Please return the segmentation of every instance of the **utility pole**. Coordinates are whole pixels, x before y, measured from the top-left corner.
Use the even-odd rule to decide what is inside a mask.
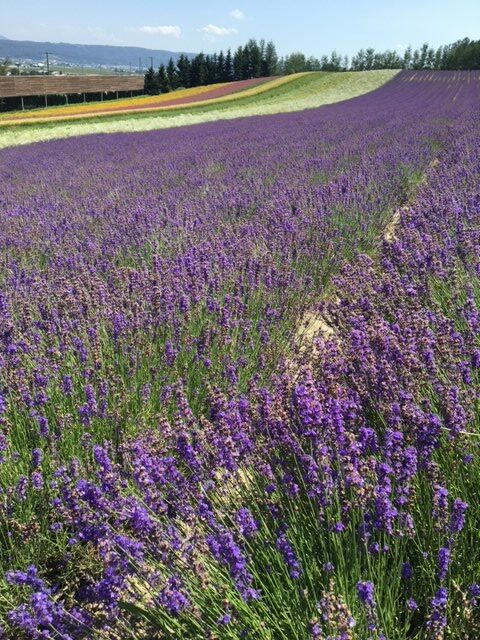
[[[150,56],[151,63],[151,67],[153,70],[153,56]]]
[[[49,52],[45,52],[46,58],[47,71],[47,75],[49,75]]]
[[[139,57],[139,74],[141,74],[141,57]]]

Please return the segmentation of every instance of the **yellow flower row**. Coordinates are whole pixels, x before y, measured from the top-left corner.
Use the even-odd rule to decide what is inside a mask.
[[[126,99],[112,102],[110,107],[104,103],[73,105],[69,107],[57,107],[47,110],[16,113],[14,118],[5,114],[0,120],[0,124],[22,124],[26,120],[37,123],[78,119],[92,117],[131,114],[134,118],[135,114],[159,111],[179,110],[231,102],[263,93],[290,82],[300,77],[311,74],[313,72],[305,72],[276,78],[253,87],[215,98],[180,104],[159,106],[158,102],[167,102],[174,98],[188,97],[202,94],[229,83],[222,83],[178,91],[160,96],[152,96]],[[134,110],[127,108],[133,105],[142,107]],[[46,111],[56,116],[45,116]],[[119,106],[125,106],[125,109],[118,109]],[[95,112],[91,113],[93,105]],[[88,109],[89,113],[84,113]]]
[[[126,116],[120,118],[75,116],[57,120],[43,120],[43,122],[51,122],[52,126],[45,127],[37,121],[28,121],[28,124],[17,121],[17,127],[0,126],[0,149],[3,148],[47,140],[94,134],[149,131],[243,117],[284,113],[314,108],[352,98],[375,90],[393,78],[399,71],[376,71],[329,73],[316,73],[295,84],[294,90],[273,91],[265,96],[269,99],[250,100],[245,103],[238,99],[247,92],[232,95],[233,100],[231,105],[220,105],[205,109],[187,109],[168,112],[170,117],[161,117],[162,111],[152,111],[139,117],[132,111]],[[256,93],[267,92],[274,86],[293,80],[299,76],[289,76],[287,80],[283,78],[269,82],[255,89]],[[253,94],[250,89],[248,95]],[[196,102],[200,105],[206,103]]]
[[[196,96],[224,86],[229,83],[218,83],[211,85],[177,90],[175,92],[152,96],[139,96],[131,98],[124,98],[112,101],[106,101],[82,103],[62,106],[57,106],[45,108],[40,111],[36,109],[30,111],[0,114],[0,119],[23,119],[36,118],[44,116],[52,116],[73,115],[80,114],[85,111],[93,111],[106,112],[110,110],[115,110],[121,107],[133,107],[144,106],[148,108],[152,104],[156,105],[163,102],[167,102],[173,99]]]

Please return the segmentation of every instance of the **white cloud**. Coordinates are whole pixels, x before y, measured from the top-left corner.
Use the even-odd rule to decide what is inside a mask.
[[[208,37],[222,37],[237,33],[237,29],[233,28],[220,27],[212,24],[208,24],[208,25],[198,30],[200,32],[204,33]]]
[[[168,37],[181,38],[181,28],[178,26],[165,25],[163,26],[144,26],[134,29],[135,31],[149,35],[158,35]]]
[[[229,15],[236,20],[241,21],[245,20],[246,16],[244,12],[238,9],[235,9],[231,11]]]
[[[91,38],[95,39],[103,44],[116,44],[122,42],[119,38],[112,33],[108,32],[100,27],[88,27],[87,32]]]

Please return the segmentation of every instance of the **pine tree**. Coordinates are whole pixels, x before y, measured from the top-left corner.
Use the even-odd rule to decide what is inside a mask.
[[[178,76],[176,66],[172,58],[170,58],[167,65],[166,70],[168,81],[169,87],[170,85],[170,90],[175,90],[178,86]]]
[[[225,59],[224,72],[223,81],[229,82],[233,80],[234,75],[233,66],[233,61],[231,51],[232,50],[228,49],[227,52]]]
[[[149,67],[146,72],[144,78],[144,93],[148,95],[157,95],[160,91],[160,87],[158,77],[153,68],[154,67]]]
[[[417,70],[421,69],[421,62],[420,64],[421,56],[420,52],[417,48],[413,53],[411,67],[412,69]]]
[[[190,83],[192,87],[201,86],[206,84],[206,70],[205,55],[202,53],[200,53],[191,60],[190,67]]]
[[[240,80],[244,79],[243,75],[244,69],[244,53],[243,49],[240,45],[235,52],[233,59],[233,76],[234,80]]]
[[[224,82],[225,80],[225,57],[223,51],[221,50],[218,56],[217,61],[215,78],[215,82]]]
[[[255,39],[250,39],[244,49],[244,53],[246,53],[244,63],[244,77],[249,78],[256,78],[261,76],[261,64],[262,60],[261,55],[261,51],[259,46]]]
[[[412,51],[411,46],[408,46],[405,51],[404,53],[403,60],[403,68],[406,69],[410,69],[412,65]]]
[[[434,68],[438,70],[442,68],[443,52],[443,47],[441,46],[436,50],[435,55]]]
[[[271,41],[269,41],[265,48],[264,56],[262,62],[262,77],[269,77],[278,74],[278,57],[274,43]]]
[[[189,88],[191,86],[190,75],[190,62],[186,55],[181,54],[177,62],[178,76],[178,86],[185,88]]]
[[[170,87],[166,70],[165,66],[162,64],[159,68],[157,76],[160,90],[161,93],[166,93],[170,92]]]
[[[367,48],[365,52],[365,64],[364,69],[367,70],[371,70],[373,67],[374,62],[375,50],[372,48]]]
[[[419,63],[419,69],[426,69],[427,67],[428,51],[429,48],[428,43],[424,43],[421,48],[420,52]]]
[[[358,52],[352,59],[352,70],[357,71],[363,71],[365,68],[365,51],[362,47]]]

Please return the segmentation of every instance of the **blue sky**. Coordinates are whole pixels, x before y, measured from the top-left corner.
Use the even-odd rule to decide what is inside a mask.
[[[73,2],[66,0],[22,1],[0,0],[0,34],[13,39],[45,40],[79,43],[132,45],[177,51],[206,52],[235,47],[252,37],[275,41],[280,55],[298,50],[317,57],[335,48],[339,53],[351,55],[361,47],[373,46],[377,50],[392,48],[400,51],[409,43],[416,47],[427,41],[434,46],[451,42],[461,37],[480,38],[480,0],[459,0],[455,2],[439,0],[405,0],[401,2],[373,0],[339,0],[335,2],[323,0],[261,0],[207,1],[181,0],[166,2],[155,0],[85,0]]]

